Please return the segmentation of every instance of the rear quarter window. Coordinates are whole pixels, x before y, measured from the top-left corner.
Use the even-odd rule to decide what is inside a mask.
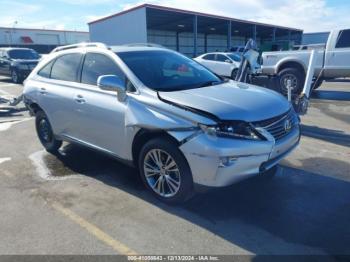
[[[43,68],[38,71],[38,75],[42,77],[49,78],[51,77],[51,72],[52,66],[54,61],[52,61],[50,62],[43,67]]]

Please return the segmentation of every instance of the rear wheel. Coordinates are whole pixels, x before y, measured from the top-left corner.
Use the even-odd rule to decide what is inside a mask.
[[[38,137],[41,143],[49,153],[57,153],[58,149],[62,146],[62,141],[56,139],[54,135],[52,130],[51,125],[46,115],[43,111],[38,111],[36,114],[36,120],[35,118],[36,125],[36,129]]]
[[[171,204],[182,203],[189,199],[193,194],[193,183],[191,171],[186,159],[175,143],[169,139],[165,138],[157,138],[151,140],[144,145],[139,154],[139,167],[141,178],[146,186],[156,197],[164,202]]]
[[[278,75],[279,77],[280,90],[283,95],[287,95],[288,93],[288,87],[289,83],[291,85],[291,89],[292,95],[299,95],[302,91],[305,79],[304,73],[299,70],[300,69],[292,68],[288,68],[281,70]]]

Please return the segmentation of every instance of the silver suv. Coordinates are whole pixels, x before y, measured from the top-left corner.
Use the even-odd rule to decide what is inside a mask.
[[[298,144],[300,136],[299,119],[286,99],[277,93],[263,88],[222,79],[198,63],[176,52],[159,47],[139,46],[125,46],[107,47],[101,44],[85,44],[62,47],[55,50],[39,64],[26,80],[24,90],[25,103],[36,117],[36,128],[39,139],[48,152],[55,153],[64,141],[80,144],[108,154],[138,168],[142,179],[149,190],[157,197],[169,203],[186,201],[198,188],[223,187],[271,169]]]

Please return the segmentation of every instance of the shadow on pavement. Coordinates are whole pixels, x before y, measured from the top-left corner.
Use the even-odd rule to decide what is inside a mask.
[[[329,254],[350,254],[350,182],[303,171],[312,159],[305,160],[299,169],[284,166],[280,166],[277,176],[269,180],[263,177],[257,177],[229,187],[199,195],[182,206],[168,206],[158,201],[144,188],[136,170],[112,160],[108,157],[81,147],[73,145],[69,145],[63,148],[62,154],[57,157],[48,154],[44,160],[52,173],[61,175],[79,173],[101,181],[106,184],[122,190],[203,228],[217,235],[230,242],[256,254],[279,254],[280,250],[279,241],[317,248]],[[329,159],[323,159],[329,162],[329,166],[336,168],[341,166],[349,171],[350,163]],[[283,250],[286,255],[293,251]],[[305,247],[304,252],[309,248]]]
[[[331,100],[338,101],[350,101],[350,84],[349,86],[349,92],[345,91],[327,90],[317,90],[313,91],[311,95],[311,99]]]
[[[340,145],[350,147],[350,135],[345,133],[344,132],[339,130],[335,130],[317,127],[318,126],[310,126],[303,124],[301,125],[302,135],[305,136],[318,139]]]

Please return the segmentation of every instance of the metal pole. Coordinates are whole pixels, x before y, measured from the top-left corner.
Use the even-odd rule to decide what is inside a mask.
[[[176,35],[176,51],[179,51],[179,33],[177,30]]]
[[[257,35],[257,27],[255,24],[253,27],[253,40],[256,41]]]
[[[272,40],[273,44],[276,40],[276,28],[273,28]]]
[[[198,27],[198,20],[197,15],[194,16],[193,25],[193,56],[196,57],[197,57],[197,43]]]
[[[231,21],[228,21],[228,25],[227,38],[227,50],[230,51],[231,47],[231,40],[232,34]]]

